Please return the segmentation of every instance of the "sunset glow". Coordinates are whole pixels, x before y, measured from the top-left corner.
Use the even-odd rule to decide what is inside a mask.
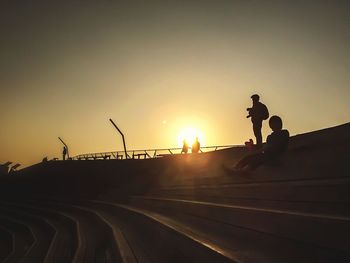
[[[193,127],[186,127],[182,129],[178,136],[178,146],[181,147],[183,146],[183,141],[186,140],[186,141],[191,148],[192,144],[196,141],[195,140],[197,136],[199,141],[203,146],[203,134],[200,130]]]
[[[4,1],[0,9],[2,39],[1,43],[0,78],[1,95],[0,100],[0,163],[19,162],[24,167],[48,159],[61,158],[63,146],[58,137],[64,139],[72,156],[85,153],[118,151],[123,150],[123,143],[120,135],[108,120],[112,118],[125,135],[127,149],[157,149],[181,147],[185,138],[190,146],[197,135],[202,146],[225,145],[239,145],[254,137],[251,120],[246,118],[247,108],[252,106],[251,94],[259,94],[261,102],[267,106],[271,115],[279,115],[283,120],[283,125],[293,135],[349,122],[350,75],[349,71],[350,51],[349,23],[350,1],[330,1],[200,1],[136,1],[73,1],[33,1]],[[265,120],[262,125],[263,141],[272,132]]]

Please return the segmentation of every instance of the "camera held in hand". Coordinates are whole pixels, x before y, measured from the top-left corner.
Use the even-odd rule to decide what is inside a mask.
[[[248,118],[252,117],[251,114],[252,108],[247,108],[246,110],[248,111],[248,115],[245,117]]]

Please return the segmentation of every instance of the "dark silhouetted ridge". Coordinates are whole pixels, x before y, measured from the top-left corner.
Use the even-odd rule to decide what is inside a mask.
[[[0,178],[0,259],[4,262],[350,262],[350,168],[350,123],[338,126],[291,137],[288,150],[279,163],[259,167],[253,172],[225,171],[224,164],[234,164],[249,152],[244,147],[239,147],[192,155],[171,155],[156,159],[120,160],[48,161],[20,170],[13,175]]]

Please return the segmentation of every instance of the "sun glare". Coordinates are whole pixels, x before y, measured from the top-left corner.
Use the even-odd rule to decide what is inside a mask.
[[[178,136],[178,146],[181,147],[183,146],[183,141],[186,140],[186,141],[190,147],[191,147],[197,136],[199,141],[203,146],[203,133],[198,129],[191,127],[186,127],[181,130]]]

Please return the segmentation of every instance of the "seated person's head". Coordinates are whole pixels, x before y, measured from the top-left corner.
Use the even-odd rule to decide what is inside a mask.
[[[279,116],[273,115],[275,116],[272,116],[269,120],[269,125],[271,129],[275,132],[275,131],[279,131],[282,130],[282,125],[283,127],[282,120]]]

